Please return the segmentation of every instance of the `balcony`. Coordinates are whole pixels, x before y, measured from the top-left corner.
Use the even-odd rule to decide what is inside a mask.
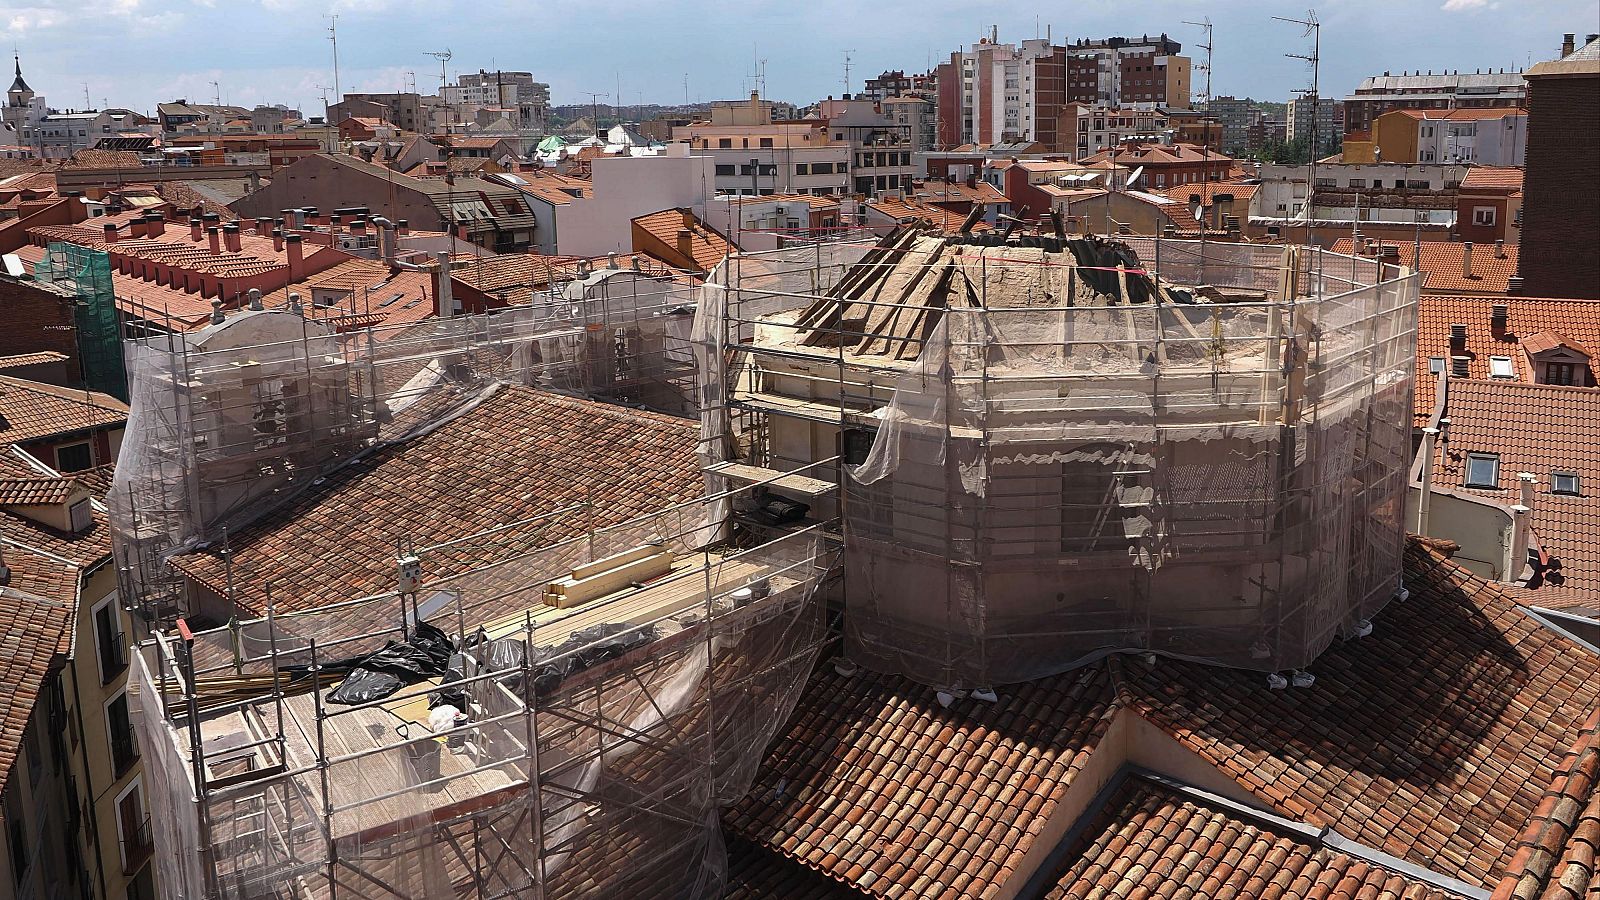
[[[123,863],[123,874],[130,875],[137,873],[149,859],[153,852],[150,818],[146,816],[138,826],[132,829],[132,834],[128,833],[128,826],[124,823],[121,844]]]

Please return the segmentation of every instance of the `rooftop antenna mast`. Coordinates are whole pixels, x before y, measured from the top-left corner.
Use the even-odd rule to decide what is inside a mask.
[[[1285,57],[1303,60],[1309,64],[1311,72],[1309,89],[1294,91],[1307,96],[1311,100],[1310,163],[1305,204],[1307,245],[1314,245],[1315,210],[1314,205],[1314,195],[1316,187],[1318,154],[1320,150],[1319,113],[1320,24],[1314,10],[1308,10],[1305,20],[1273,16],[1274,20],[1303,26],[1303,36],[1311,37],[1311,47],[1309,53],[1287,53]],[[1319,267],[1321,258],[1318,253]]]
[[[447,85],[447,63],[452,57],[452,51],[448,47],[443,51],[426,51],[425,54],[438,59],[441,67],[440,86],[440,100],[445,101],[445,89]],[[446,117],[445,130],[449,131],[450,120],[454,118],[453,107],[445,102]]]
[[[214,103],[219,106],[221,105],[220,89],[219,82],[213,79],[210,83],[214,90]]]
[[[593,120],[595,135],[598,138],[600,123],[598,112],[598,99],[602,97],[610,98],[608,93],[584,92],[580,93],[587,93],[591,98],[591,103]]]
[[[853,49],[847,49],[843,51],[844,60],[843,69],[844,74],[843,81],[845,95],[850,94],[852,58]]]
[[[1205,114],[1200,121],[1201,126],[1203,166],[1202,176],[1206,181],[1210,180],[1209,154],[1211,129],[1214,118],[1210,109],[1213,41],[1213,26],[1208,16],[1197,22],[1185,20],[1184,24],[1202,28],[1205,32],[1205,43],[1197,45],[1205,52],[1202,65],[1205,76],[1203,91],[1199,98],[1204,106]],[[1207,192],[1202,188],[1200,209],[1196,212],[1199,219],[1201,280],[1205,282],[1204,273],[1207,231],[1210,223],[1206,221],[1207,208],[1216,209],[1215,201],[1207,203]],[[1210,193],[1214,199],[1215,193],[1214,188]]]
[[[415,72],[412,70],[408,70],[404,73],[408,77],[409,91],[415,94],[417,90],[416,85]]]
[[[337,41],[336,26],[338,16],[334,14],[326,17],[330,23],[328,27],[329,38],[332,45],[334,93],[336,99],[341,99]]]

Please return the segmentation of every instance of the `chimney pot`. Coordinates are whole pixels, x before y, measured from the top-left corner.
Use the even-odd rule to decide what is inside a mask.
[[[1507,258],[1507,255],[1505,251],[1505,243],[1503,239],[1497,239],[1495,242],[1495,257],[1501,259]]]
[[[221,251],[220,242],[220,229],[216,227],[208,227],[207,232],[209,250],[212,255],[220,255]]]
[[[1472,259],[1473,246],[1472,242],[1465,242],[1463,245],[1463,255],[1462,272],[1463,278],[1473,278]]]
[[[692,264],[693,260],[693,253],[692,232],[687,229],[681,229],[677,232],[676,239],[676,248],[685,261]]]
[[[107,244],[117,242],[119,236],[117,226],[109,222],[103,226],[104,240]]]
[[[1452,376],[1462,378],[1470,377],[1470,357],[1461,355],[1456,355],[1452,357]]]
[[[192,217],[188,220],[191,241],[198,244],[202,238],[202,220],[196,217]]]
[[[241,231],[240,226],[234,223],[230,223],[222,228],[223,237],[225,249],[229,252],[237,253],[242,252]]]
[[[304,279],[303,238],[298,233],[286,236],[285,241],[290,283],[295,283]]]

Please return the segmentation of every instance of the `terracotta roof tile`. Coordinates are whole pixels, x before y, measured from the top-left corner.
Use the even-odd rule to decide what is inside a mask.
[[[1175,201],[1187,204],[1191,202],[1193,197],[1200,197],[1203,205],[1208,208],[1212,205],[1216,195],[1231,195],[1236,209],[1242,212],[1247,210],[1249,202],[1258,189],[1260,185],[1226,182],[1207,182],[1153,189],[1150,193],[1154,193]]]
[[[1600,436],[1600,388],[1580,388],[1497,380],[1451,379],[1448,389],[1449,442],[1437,445],[1434,485],[1488,497],[1508,506],[1520,502],[1519,472],[1535,475],[1532,523],[1538,545],[1562,561],[1567,590],[1582,591],[1600,603]],[[1468,454],[1475,452],[1498,454],[1498,489],[1469,488],[1466,483]],[[1578,474],[1580,496],[1553,493],[1551,472]]]
[[[0,791],[6,787],[34,707],[41,699],[48,676],[63,661],[70,638],[76,601],[77,569],[9,545],[0,548],[5,563],[11,570],[10,584],[0,587],[0,667],[5,690],[0,692]]]
[[[1419,423],[1425,422],[1434,408],[1436,377],[1429,372],[1429,358],[1443,358],[1448,369],[1454,355],[1468,356],[1469,378],[1489,379],[1491,356],[1511,356],[1518,381],[1533,381],[1533,375],[1520,342],[1526,337],[1542,332],[1556,333],[1585,347],[1600,347],[1600,301],[1589,300],[1475,296],[1448,296],[1423,294],[1419,299],[1415,412]],[[1449,338],[1451,324],[1467,325],[1467,336],[1463,353],[1452,349]],[[1491,320],[1494,305],[1507,305],[1508,315],[1505,329],[1497,329]]]
[[[1459,896],[1324,846],[1314,837],[1276,828],[1242,813],[1213,805],[1137,775],[1131,775],[1111,794],[1104,806],[1089,818],[1081,835],[1067,848],[1060,871],[1043,900],[1075,900],[1088,897],[1227,897],[1245,900],[1342,900],[1359,896],[1429,900],[1450,900]]]
[[[0,477],[0,506],[17,506],[57,504],[63,502],[72,492],[74,484],[71,479],[40,475],[32,477]]]
[[[0,444],[25,443],[46,438],[125,424],[129,408],[115,397],[95,391],[79,390],[0,375]]]
[[[300,495],[229,535],[238,606],[248,612],[263,614],[268,581],[280,612],[310,608],[388,590],[393,584],[395,539],[405,536],[421,544],[444,541],[593,499],[597,526],[624,521],[698,494],[704,486],[692,453],[698,442],[698,426],[691,421],[514,386],[500,386],[472,408],[417,438],[387,445],[328,474]],[[446,575],[524,551],[530,539],[543,546],[584,532],[582,516],[552,520],[532,537],[518,530],[504,535],[504,546],[475,545],[469,559],[444,554],[429,560],[429,577]],[[221,556],[197,553],[176,558],[175,564],[193,579],[221,591],[228,580]]]
[[[1486,189],[1520,191],[1524,183],[1524,170],[1520,168],[1506,167],[1473,166],[1469,168],[1461,183],[1463,189]]]
[[[1404,555],[1408,600],[1392,603],[1377,616],[1373,635],[1336,644],[1311,667],[1315,685],[1279,692],[1257,674],[1164,659],[1153,666],[1120,656],[1054,677],[999,689],[997,704],[961,698],[944,709],[926,688],[889,674],[838,675],[828,664],[814,673],[788,725],[767,752],[751,792],[723,816],[731,834],[868,897],[983,898],[1012,888],[1048,850],[1035,845],[1043,832],[1071,824],[1047,821],[1093,755],[1105,752],[1112,766],[1128,748],[1106,738],[1119,717],[1136,716],[1275,814],[1317,828],[1328,827],[1351,840],[1448,878],[1487,888],[1516,869],[1515,847],[1600,703],[1600,660],[1519,610],[1514,591],[1484,581],[1445,558],[1454,545],[1412,538]],[[1270,857],[1236,895],[1173,878],[1162,883],[1191,897],[1319,897],[1301,883],[1272,881]],[[1353,893],[1328,897],[1429,897],[1415,882],[1396,895],[1381,893],[1390,873],[1329,858],[1321,864],[1356,879]],[[1208,853],[1204,829],[1177,830],[1171,818],[1131,834],[1173,841],[1172,852]],[[1591,819],[1574,815],[1566,870],[1582,873]],[[1162,876],[1154,844],[1119,843],[1118,865],[1141,865]],[[1141,876],[1137,884],[1095,882],[1102,892],[1069,892],[1065,896],[1160,897]],[[774,860],[756,860],[760,876],[798,885]],[[1188,811],[1198,827],[1229,826],[1201,808]],[[1248,849],[1290,852],[1264,835]]]
[[[845,678],[824,665],[813,676],[786,730],[774,744],[749,794],[724,817],[733,832],[874,897],[900,896],[934,900],[991,897],[1032,851],[1042,826],[1110,726],[1113,695],[1104,667],[1092,667],[1008,689],[994,705],[970,699],[942,709],[930,690],[896,676],[866,674]]]
[[[1515,244],[1503,247],[1504,257],[1497,256],[1493,244],[1476,245],[1473,250],[1471,278],[1464,275],[1465,245],[1460,243],[1439,241],[1422,241],[1421,269],[1424,274],[1422,288],[1428,292],[1465,294],[1477,292],[1503,294],[1508,290],[1508,279],[1517,272],[1519,249]],[[1416,249],[1414,242],[1397,242],[1391,245],[1398,250],[1400,264],[1415,269]],[[1334,253],[1351,254],[1355,251],[1352,238],[1339,238],[1331,248]]]
[[[867,206],[897,221],[912,219],[928,223],[946,234],[956,234],[966,219],[966,214],[956,212],[930,202],[885,197],[870,201]],[[979,222],[973,228],[974,232],[990,230],[987,223]]]
[[[1350,839],[1459,881],[1491,887],[1508,869],[1517,837],[1532,818],[1565,752],[1577,743],[1593,710],[1600,707],[1600,659],[1522,613],[1512,592],[1446,560],[1440,550],[1412,539],[1405,553],[1406,601],[1390,603],[1374,620],[1376,631],[1364,638],[1334,644],[1310,669],[1317,679],[1311,689],[1269,692],[1260,676],[1182,662],[1124,665],[1123,702],[1284,816],[1316,826],[1329,826]]]
[[[57,351],[41,351],[32,353],[26,353],[0,357],[0,371],[37,365],[64,362],[69,359],[66,355]]]
[[[667,261],[673,264],[686,267],[691,264],[696,271],[710,272],[731,252],[738,249],[719,233],[685,209],[669,209],[631,219],[634,227],[642,230],[664,246],[671,256]],[[686,229],[691,232],[690,245],[693,259],[679,259],[677,239],[679,231]]]

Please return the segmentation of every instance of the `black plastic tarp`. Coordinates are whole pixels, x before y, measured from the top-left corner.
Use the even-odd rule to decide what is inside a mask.
[[[656,628],[622,623],[603,623],[574,632],[562,643],[553,647],[535,648],[530,662],[531,692],[523,685],[513,684],[513,690],[523,694],[524,698],[548,696],[558,688],[565,679],[600,663],[621,657],[631,651],[654,641],[658,635]],[[497,671],[521,665],[524,644],[519,640],[501,640],[491,643],[489,650],[489,667]]]
[[[422,622],[417,624],[409,642],[390,641],[381,649],[365,656],[329,663],[323,666],[324,671],[348,670],[346,677],[327,697],[330,703],[353,705],[384,699],[402,688],[445,674],[455,647],[446,633],[434,626]]]

